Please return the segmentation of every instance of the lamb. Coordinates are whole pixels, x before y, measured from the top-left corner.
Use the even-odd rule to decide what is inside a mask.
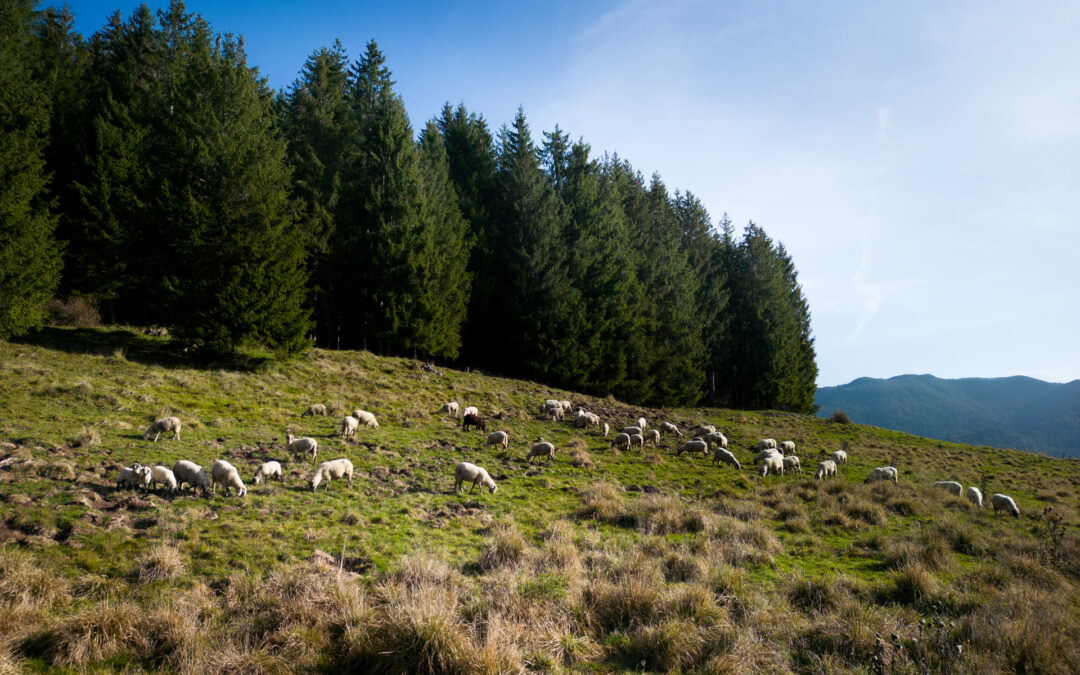
[[[361,424],[375,429],[379,429],[379,424],[375,417],[372,413],[360,409],[353,411],[352,416],[356,418]]]
[[[216,485],[219,483],[225,487],[225,493],[227,497],[230,493],[230,489],[235,489],[237,492],[237,496],[242,497],[246,495],[247,490],[241,479],[237,470],[232,464],[224,460],[219,459],[214,462],[211,471],[211,492],[216,495]]]
[[[315,415],[327,416],[327,407],[323,404],[314,404],[309,406],[301,416],[302,417],[312,417]]]
[[[554,445],[540,437],[532,447],[527,457],[527,461],[531,462],[532,457],[546,457],[550,461],[555,459],[555,454],[556,450]]]
[[[682,433],[676,425],[672,423],[666,421],[661,423],[661,429],[666,432],[674,434],[680,437],[682,436]]]
[[[345,416],[341,421],[341,435],[343,439],[348,439],[354,434],[359,425],[359,420],[352,416]]]
[[[933,484],[934,487],[943,489],[957,496],[961,496],[963,492],[963,487],[959,482],[951,481],[938,481]]]
[[[495,445],[500,445],[504,447],[504,449],[508,448],[508,432],[500,430],[490,433],[487,438],[485,445],[485,447]]]
[[[793,472],[801,475],[801,463],[799,458],[794,455],[785,455],[782,460],[785,472]]]
[[[983,509],[983,496],[979,488],[973,486],[967,487],[966,494],[968,500],[975,504],[979,509]]]
[[[464,415],[462,429],[464,431],[469,431],[469,425],[486,432],[486,423],[484,419],[475,414],[470,413]]]
[[[479,412],[477,406],[470,406],[465,408],[462,412],[463,416],[471,415],[475,416],[479,416]]]
[[[775,474],[784,475],[785,467],[784,456],[778,453],[773,453],[762,458],[757,463],[763,477],[769,475],[770,473]]]
[[[120,472],[117,483],[117,489],[124,487],[130,487],[136,489],[142,488],[144,490],[148,489],[152,481],[152,472],[150,467],[140,465],[139,463],[133,463],[132,467],[123,467]]]
[[[284,483],[282,467],[278,461],[268,461],[259,466],[253,478],[253,483],[257,485],[264,481],[268,481],[275,478],[280,482]]]
[[[779,445],[779,447],[785,455],[792,454],[795,452],[796,448],[794,441],[787,440],[789,441],[782,441]]]
[[[158,483],[162,484],[170,494],[177,491],[177,481],[173,472],[166,467],[160,465],[151,466],[151,487],[156,489]]]
[[[707,433],[713,433],[717,431],[716,427],[712,425],[701,424],[696,427],[690,432],[692,437],[699,437],[703,438]]]
[[[838,450],[832,453],[831,458],[836,464],[847,464],[847,453],[843,450]]]
[[[644,438],[642,434],[638,433],[636,434],[630,434],[629,441],[631,446],[636,445],[643,451],[644,443]]]
[[[835,461],[831,460],[826,460],[819,463],[815,478],[819,480],[821,479],[835,476],[837,472],[837,466]]]
[[[311,483],[313,492],[317,490],[318,485],[325,480],[326,484],[326,490],[327,492],[332,478],[347,478],[349,488],[351,491],[353,484],[352,480],[354,468],[352,462],[346,458],[338,458],[338,459],[322,462],[315,471],[311,479]]]
[[[680,456],[684,452],[694,453],[699,452],[707,456],[709,453],[709,444],[699,437],[696,437],[681,446],[677,451],[677,456]]]
[[[622,432],[630,435],[637,434],[639,435],[642,434],[642,429],[637,426],[630,426],[622,428]]]
[[[646,430],[647,426],[647,420],[643,417],[639,417],[636,421],[636,426],[643,430],[642,431]]]
[[[760,441],[757,447],[758,450],[773,449],[777,449],[777,443],[775,439],[769,438],[765,438]]]
[[[703,437],[703,440],[711,444],[716,444],[718,447],[727,449],[728,445],[728,440],[722,433],[717,431],[718,432],[710,432]]]
[[[488,488],[493,495],[497,490],[497,486],[495,482],[484,468],[468,462],[461,462],[455,466],[455,492],[459,492],[464,481],[471,481],[473,485],[469,492],[472,493],[478,484]]]
[[[149,439],[150,435],[154,434],[154,441],[155,443],[163,432],[173,432],[173,439],[180,440],[181,422],[178,418],[170,416],[170,417],[161,418],[154,421],[146,430],[143,436],[144,440]]]
[[[458,402],[454,401],[445,402],[439,411],[440,413],[444,412],[448,413],[452,417],[456,417],[459,413],[459,406]]]
[[[622,433],[618,433],[614,438],[612,443],[613,447],[617,448],[624,447],[629,451],[630,445],[630,434]]]
[[[864,483],[868,483],[885,480],[890,480],[896,484],[898,481],[898,470],[894,467],[878,467],[873,469],[864,481]]]
[[[296,438],[291,434],[286,433],[286,450],[293,456],[294,462],[299,457],[309,452],[311,453],[313,465],[315,463],[318,450],[318,444],[316,440],[310,437]]]
[[[719,466],[721,462],[734,466],[736,469],[741,470],[741,465],[732,453],[719,445],[713,451],[713,464]]]
[[[606,437],[608,436],[610,432],[610,428],[609,424],[605,422],[602,426],[603,436]]]
[[[204,494],[210,489],[210,482],[202,467],[195,463],[187,460],[178,460],[171,469],[177,481],[178,488],[182,488],[185,483],[189,485],[193,490],[198,490]]]
[[[996,514],[999,510],[1004,509],[1014,517],[1019,518],[1020,512],[1014,500],[1009,496],[1000,493],[996,493],[991,496],[990,501]]]
[[[645,442],[650,443],[657,447],[659,446],[660,442],[660,431],[657,429],[651,429],[647,431],[645,438]]]

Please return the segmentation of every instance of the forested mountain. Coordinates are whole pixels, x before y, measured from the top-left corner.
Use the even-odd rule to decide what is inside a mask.
[[[644,176],[618,155],[594,156],[589,145],[559,128],[535,134],[522,108],[498,130],[464,105],[446,106],[419,128],[412,125],[384,55],[373,40],[355,61],[339,43],[314,51],[288,90],[274,93],[247,60],[242,40],[214,33],[205,20],[177,1],[155,15],[144,5],[125,18],[118,11],[88,40],[74,32],[68,8],[36,10],[31,0],[5,4],[2,79],[17,97],[2,109],[4,182],[0,260],[27,259],[26,267],[0,266],[5,302],[0,308],[0,331],[9,336],[41,323],[41,303],[53,297],[92,301],[108,322],[166,326],[181,347],[223,354],[255,342],[288,357],[314,344],[442,360],[633,402],[672,406],[707,401],[719,405],[811,411],[817,373],[809,309],[787,250],[752,222],[738,235],[726,216],[717,225],[693,193],[669,190],[660,175]]]
[[[889,428],[938,439],[1003,448],[1014,448],[1060,456],[1080,457],[1080,379],[1066,384],[1050,383],[1027,377],[942,379],[929,375],[904,375],[887,379],[860,378],[846,385],[819,388],[816,394],[821,416],[831,416],[837,408],[848,413],[853,422]]]

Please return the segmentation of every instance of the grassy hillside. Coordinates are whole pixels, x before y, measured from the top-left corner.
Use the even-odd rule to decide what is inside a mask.
[[[251,357],[226,368],[197,367],[166,351],[164,341],[123,331],[49,329],[26,343],[0,342],[0,673],[50,669],[203,672],[303,672],[353,669],[389,672],[625,671],[746,672],[1073,672],[1080,651],[1079,463],[1017,452],[931,441],[897,432],[782,413],[703,409],[647,410],[522,382],[457,371],[427,372],[416,362],[366,353],[317,351],[284,365]],[[723,429],[743,469],[719,468],[700,456],[674,456],[680,439],[664,436],[659,448],[616,453],[599,434],[536,418],[539,405],[548,397],[566,398],[620,427],[640,415],[686,428],[705,421]],[[208,468],[217,457],[233,462],[249,485],[247,497],[147,494],[115,489],[117,471],[132,462],[171,464],[185,457]],[[310,462],[291,462],[282,448],[285,431],[318,438],[320,460],[348,456],[357,468],[353,490],[339,481],[312,495]],[[760,479],[750,465],[759,438],[794,439],[806,473]],[[1023,512],[1020,519],[997,515],[928,487],[942,478],[1013,495]],[[436,412],[447,399],[481,408],[490,429],[510,431],[510,449],[483,448],[484,435]],[[499,484],[497,493],[454,494],[451,469],[462,459],[486,466]],[[343,443],[334,431],[339,417],[357,407],[372,411],[382,424]],[[183,419],[182,440],[143,441],[142,430],[163,414]],[[811,476],[817,461],[844,446],[851,457],[838,479],[822,483]],[[254,485],[249,481],[258,463],[273,458],[285,465],[286,484]],[[560,450],[554,463],[523,460],[532,441],[542,435]],[[900,484],[862,484],[869,469],[886,463],[900,468]],[[330,417],[299,417],[315,401],[332,408]]]

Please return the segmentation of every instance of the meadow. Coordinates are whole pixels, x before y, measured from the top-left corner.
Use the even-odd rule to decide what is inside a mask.
[[[1080,662],[1080,462],[1020,452],[934,441],[888,430],[775,411],[644,408],[519,381],[360,352],[315,350],[285,364],[252,352],[228,364],[202,365],[171,351],[166,340],[117,327],[102,329],[47,328],[20,342],[0,342],[0,672],[370,672],[1073,673]],[[742,470],[673,452],[685,440],[664,433],[659,447],[617,452],[599,432],[539,418],[546,398],[567,399],[620,428],[642,415],[653,425],[669,420],[685,431],[702,422],[724,431]],[[122,466],[192,460],[207,468],[220,457],[236,465],[248,487],[244,498],[116,489]],[[293,460],[283,448],[286,432],[319,440],[319,461],[348,456],[356,468],[352,490],[341,480],[311,493],[311,460]],[[804,473],[762,478],[753,471],[754,446],[764,437],[795,441]],[[930,487],[939,479],[1012,495],[1022,511],[1017,520]],[[509,431],[510,449],[484,447],[485,433],[461,430],[461,420],[436,412],[449,400],[478,407],[491,430]],[[488,468],[499,490],[454,493],[452,468],[463,459]],[[381,424],[343,441],[338,432],[340,417],[359,407],[374,413]],[[156,418],[169,415],[182,419],[181,440],[144,441],[142,432]],[[815,464],[840,448],[850,455],[836,480],[815,481]],[[253,485],[255,467],[270,458],[283,462],[286,482]],[[539,436],[556,443],[556,460],[526,462],[527,450]],[[900,469],[899,483],[862,483],[869,470],[885,464]],[[326,404],[329,416],[300,417],[312,402]]]

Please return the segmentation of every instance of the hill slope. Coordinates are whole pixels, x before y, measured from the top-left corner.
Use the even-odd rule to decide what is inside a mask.
[[[162,341],[121,331],[45,330],[29,342],[0,344],[0,673],[50,669],[191,672],[298,672],[354,670],[388,672],[862,672],[874,661],[885,672],[1069,672],[1080,655],[1080,549],[1076,541],[1080,463],[1018,452],[932,441],[898,432],[783,413],[701,409],[645,409],[472,372],[429,373],[412,361],[357,352],[313,352],[289,364],[248,360],[243,368],[197,367],[168,352]],[[595,411],[617,429],[640,415],[688,427],[706,421],[722,428],[743,468],[717,467],[703,457],[675,454],[683,439],[663,435],[660,446],[616,453],[598,431],[538,418],[539,405],[550,396]],[[206,466],[227,458],[247,481],[261,461],[277,459],[286,467],[284,484],[252,485],[246,497],[116,489],[119,468],[137,462],[169,466],[182,457]],[[281,444],[286,429],[319,441],[319,460],[347,456],[356,468],[352,490],[341,480],[312,494],[310,460],[291,461]],[[758,477],[750,464],[763,436],[795,440],[807,474]],[[1023,515],[1010,519],[928,486],[943,477],[1013,495]],[[448,399],[479,407],[491,429],[508,430],[510,447],[485,447],[484,436],[435,411]],[[451,471],[462,459],[487,467],[499,485],[497,492],[454,493]],[[343,442],[336,428],[343,413],[359,407],[375,413],[381,425]],[[175,414],[184,424],[180,440],[145,441],[141,433],[151,419]],[[817,460],[842,447],[851,458],[834,481],[815,481],[811,475]],[[527,449],[541,435],[560,449],[554,461],[526,461]],[[888,463],[901,469],[899,483],[862,484],[870,468]],[[329,418],[299,416],[316,401],[333,409]],[[1059,531],[1038,518],[1048,505],[1061,517]]]
[[[846,411],[855,422],[899,430],[932,438],[1004,448],[1014,448],[1057,456],[1080,457],[1080,380],[1064,384],[1049,383],[1027,377],[942,379],[929,375],[904,375],[886,379],[860,378],[846,385],[819,388],[816,398],[822,416],[830,416],[837,408]]]

